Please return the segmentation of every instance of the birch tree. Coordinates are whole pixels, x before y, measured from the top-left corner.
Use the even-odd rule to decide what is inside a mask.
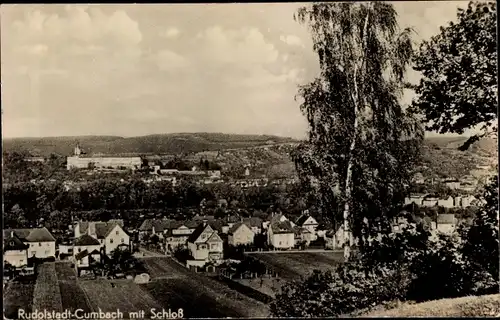
[[[402,107],[399,101],[403,91],[405,71],[413,56],[411,29],[400,30],[397,23],[397,15],[392,5],[379,2],[347,3],[320,3],[300,8],[294,18],[308,26],[312,35],[313,47],[318,56],[321,71],[318,77],[308,84],[300,86],[298,96],[302,101],[300,107],[309,124],[308,141],[299,146],[292,156],[303,183],[312,185],[325,218],[331,221],[337,228],[342,222],[344,233],[344,256],[346,260],[350,259],[353,236],[359,240],[361,247],[372,236],[380,232],[389,232],[391,218],[397,214],[404,199],[406,187],[409,183],[412,165],[418,158],[419,146],[424,134],[418,121]]]

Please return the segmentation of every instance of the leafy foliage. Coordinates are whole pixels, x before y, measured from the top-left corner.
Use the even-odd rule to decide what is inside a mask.
[[[391,4],[377,2],[373,3],[328,3],[316,4],[299,9],[297,16],[298,20],[309,25],[312,35],[315,50],[318,55],[321,69],[321,75],[311,83],[300,87],[299,95],[302,99],[301,109],[309,124],[309,141],[301,145],[292,156],[302,180],[306,185],[313,184],[324,215],[336,224],[342,219],[342,212],[356,212],[355,216],[348,214],[353,233],[359,237],[387,229],[388,221],[398,210],[399,204],[403,201],[405,186],[410,180],[409,170],[418,158],[419,146],[422,139],[422,132],[416,119],[402,109],[398,100],[402,93],[405,70],[412,56],[411,29],[399,31],[396,20],[396,13]],[[366,229],[366,219],[371,227]]]
[[[416,88],[417,98],[413,103],[414,112],[424,114],[428,129],[440,132],[462,133],[467,129],[480,125],[483,132],[495,124],[497,117],[497,71],[496,2],[470,2],[466,10],[458,9],[458,23],[450,22],[448,26],[441,28],[440,33],[429,40],[423,42],[415,59],[414,70],[422,72],[423,77]],[[473,136],[464,146],[476,141],[479,136]]]
[[[498,276],[499,269],[498,210],[498,181],[494,178],[482,196],[483,204],[480,209],[483,213],[475,217],[472,227],[465,227],[452,235],[442,234],[433,234],[422,219],[417,222],[409,220],[397,231],[372,239],[365,247],[357,261],[341,265],[330,273],[317,272],[305,281],[293,282],[284,286],[271,307],[275,316],[295,316],[320,317],[335,316],[361,311],[377,305],[387,304],[396,301],[423,301],[472,295],[479,295],[496,293],[500,284]]]

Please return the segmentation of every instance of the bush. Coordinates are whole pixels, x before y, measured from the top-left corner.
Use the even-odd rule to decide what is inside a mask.
[[[328,271],[324,273],[317,270],[304,282],[297,281],[285,284],[282,288],[282,293],[277,295],[275,300],[271,305],[271,309],[274,315],[280,317],[332,317],[351,313],[358,310],[367,309],[374,306],[396,300],[404,299],[409,280],[407,271],[404,267],[393,265],[386,267],[379,267],[369,270],[360,261],[349,264],[341,265],[337,267],[334,273]]]
[[[484,214],[476,219],[473,226],[462,230],[463,238],[457,232],[451,235],[439,234],[434,237],[422,221],[418,223],[407,223],[401,230],[370,241],[364,248],[359,258],[354,262],[338,266],[333,273],[329,272],[324,273],[317,271],[303,282],[293,282],[285,285],[270,308],[275,316],[300,317],[332,317],[356,312],[395,301],[423,301],[472,295],[494,293],[498,291],[498,242],[498,222],[491,218],[492,214]]]

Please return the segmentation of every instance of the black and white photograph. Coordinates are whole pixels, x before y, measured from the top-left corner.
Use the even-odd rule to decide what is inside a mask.
[[[500,317],[499,242],[497,2],[475,1],[352,1],[347,2],[92,4],[4,4],[0,5],[3,247],[3,319],[113,319],[419,317]]]

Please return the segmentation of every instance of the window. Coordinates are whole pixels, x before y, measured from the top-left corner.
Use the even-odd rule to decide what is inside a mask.
[[[10,244],[10,246],[14,246],[15,245],[14,241],[11,241]]]
[[[78,248],[78,252],[81,252],[81,248]]]
[[[281,243],[283,242],[279,241],[279,245],[283,244]]]
[[[43,246],[41,245],[43,244],[39,242],[38,245],[39,243],[39,247]]]
[[[124,243],[124,238],[121,238],[121,243]]]
[[[48,255],[50,251],[48,250],[46,250],[45,253],[45,255]]]
[[[112,244],[113,243],[113,239],[110,239],[110,244]]]
[[[117,235],[119,235],[119,231],[117,229],[116,234]]]

